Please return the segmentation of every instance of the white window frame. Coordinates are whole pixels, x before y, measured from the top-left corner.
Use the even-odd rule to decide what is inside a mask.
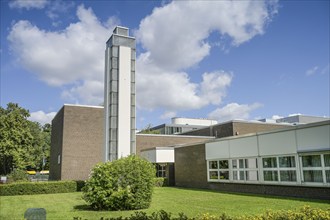
[[[249,157],[247,158],[237,158],[231,159],[230,169],[231,179],[234,182],[246,182],[255,183],[259,182],[260,178],[259,171],[259,162],[258,157]],[[247,177],[246,172],[250,172],[248,171],[256,171],[257,173],[257,180],[247,180]],[[256,165],[258,167],[254,168],[246,168],[246,160],[250,160],[248,159],[255,159]],[[240,172],[243,172],[243,179],[234,179],[234,172],[237,172],[237,176],[240,177]],[[236,161],[237,165],[237,168],[234,168],[233,165],[233,161]],[[240,167],[240,160],[243,160],[243,167]]]
[[[301,181],[303,185],[318,186],[322,185],[329,186],[330,186],[330,182],[326,182],[326,170],[330,170],[330,166],[325,166],[324,154],[325,155],[330,154],[330,152],[326,151],[328,152],[321,152],[309,153],[305,153],[299,154],[299,161],[301,166],[300,173],[301,177]],[[302,157],[307,156],[316,156],[314,155],[319,155],[321,160],[321,166],[317,167],[304,167],[303,164]],[[306,182],[304,178],[304,171],[321,171],[322,175],[322,182]]]
[[[261,178],[262,181],[266,184],[284,184],[295,185],[300,184],[299,167],[298,159],[297,155],[293,154],[289,154],[291,155],[274,155],[261,157],[260,172],[262,177]],[[296,175],[296,181],[285,181],[281,180],[281,171],[295,171]],[[283,157],[293,157],[295,161],[295,167],[280,167],[280,158],[282,158]],[[276,167],[264,168],[263,163],[263,159],[265,159],[266,158],[276,158]],[[277,176],[277,180],[272,181],[268,180],[265,180],[264,173],[264,171],[271,171],[276,172]]]
[[[211,160],[207,160],[207,176],[208,182],[229,182],[230,180],[230,159],[213,159]],[[220,161],[227,161],[228,163],[228,168],[226,169],[220,168]],[[221,172],[228,172],[228,179],[221,179],[220,171]],[[210,176],[210,172],[217,172],[218,179],[211,179]],[[210,162],[214,162],[216,161],[217,163],[217,168],[210,169]]]

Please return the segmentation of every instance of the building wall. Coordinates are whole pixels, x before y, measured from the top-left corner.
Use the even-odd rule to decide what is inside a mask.
[[[329,155],[330,151],[329,135],[330,131],[330,126],[329,121],[299,126],[290,127],[285,129],[241,136],[229,137],[207,142],[203,144],[194,144],[177,147],[175,149],[175,178],[176,186],[198,188],[205,188],[228,192],[237,192],[284,196],[309,198],[330,200],[330,193],[329,180],[326,173],[329,168],[329,159],[325,159],[325,155]],[[294,158],[294,166],[284,166],[276,165],[270,168],[263,165],[263,158],[276,158],[285,157]],[[268,172],[270,170],[277,172],[292,170],[296,173],[295,178],[288,180],[286,179],[282,180],[282,174],[278,174],[278,180],[268,179],[264,176],[264,171]],[[321,164],[311,168],[307,165],[301,165],[303,158],[310,155],[316,156],[320,155]],[[305,172],[310,170],[322,170],[323,181],[302,179]],[[257,167],[250,166],[241,168],[234,168],[234,162],[246,158],[257,163]],[[234,180],[234,172],[239,171],[249,172],[249,175],[254,174],[254,170],[257,170],[256,176],[248,176],[253,179]],[[211,168],[211,162],[225,161],[228,161],[228,168]],[[215,179],[211,177],[211,173],[215,171],[229,172],[229,177],[228,179],[219,172],[219,177]],[[280,163],[278,159],[276,164]]]
[[[213,136],[218,138],[234,136],[235,135],[242,135],[246,134],[259,132],[268,131],[289,127],[290,125],[277,124],[273,123],[250,122],[239,121],[231,121],[219,124],[205,128],[200,129],[186,132],[181,135],[185,135],[207,136]]]
[[[157,147],[161,147],[172,146],[180,144],[195,143],[210,140],[214,138],[212,137],[198,137],[192,136],[164,135],[144,134],[137,134],[136,137],[136,151],[137,155],[140,155],[141,150]]]
[[[65,105],[53,121],[51,152],[50,178],[57,180],[83,180],[87,179],[91,169],[94,165],[102,161],[103,143],[103,107],[97,107],[75,106]],[[60,151],[61,163],[57,165],[57,156]]]
[[[57,156],[62,155],[63,139],[64,110],[64,106],[57,114],[52,121],[51,143],[50,154],[50,172],[49,179],[52,180],[57,180],[61,179],[61,165],[58,161],[59,157]],[[61,157],[60,160],[62,159]]]
[[[175,185],[181,187],[205,188],[208,188],[207,177],[207,166],[205,158],[205,144],[198,144],[185,147],[179,147],[175,148]]]

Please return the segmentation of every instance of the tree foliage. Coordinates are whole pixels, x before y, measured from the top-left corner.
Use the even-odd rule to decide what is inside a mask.
[[[50,142],[50,125],[46,125],[42,127],[39,123],[29,121],[28,118],[30,116],[29,111],[21,107],[14,103],[8,103],[6,109],[0,107],[0,173],[6,175],[15,169],[19,169],[23,170],[29,168],[39,170],[43,167],[42,158],[49,156]]]
[[[100,210],[100,209],[111,210],[132,210],[148,208],[151,202],[153,188],[155,175],[155,168],[150,162],[133,155],[115,161],[96,165],[93,169],[90,177],[83,189],[83,198],[90,204],[92,208]]]
[[[153,125],[149,124],[138,133],[145,134],[160,134],[160,131],[158,130],[151,130],[152,126]]]

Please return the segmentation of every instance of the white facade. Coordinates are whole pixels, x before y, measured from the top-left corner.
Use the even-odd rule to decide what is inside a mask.
[[[105,56],[105,75],[104,98],[105,117],[104,142],[104,161],[112,161],[129,155],[135,153],[135,110],[135,39],[129,36],[127,28],[117,26],[114,30],[113,34],[107,42]]]
[[[205,126],[209,126],[214,125],[218,123],[216,120],[197,118],[184,118],[177,117],[170,119],[172,120],[172,124],[183,125],[192,125]]]
[[[174,163],[174,148],[172,147],[158,147],[146,150],[145,150],[140,153],[140,156],[148,160],[149,162],[154,163]]]
[[[309,124],[270,132],[265,132],[242,136],[223,138],[216,141],[205,144],[208,178],[208,182],[225,182],[275,184],[313,186],[321,186],[330,187],[330,121]]]

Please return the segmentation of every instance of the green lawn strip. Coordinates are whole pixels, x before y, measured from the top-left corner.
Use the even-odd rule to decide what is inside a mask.
[[[184,189],[180,188],[165,187],[163,188],[155,188],[152,203],[150,208],[145,210],[140,210],[150,214],[155,211],[164,210],[171,213],[175,216],[182,212],[191,217],[206,213],[218,216],[224,213],[235,216],[260,214],[270,209],[275,210],[289,210],[298,209],[306,205],[317,208],[326,209],[330,209],[330,203],[312,200],[303,200],[272,197],[266,197],[250,195],[245,195],[222,193],[205,190]],[[23,215],[26,209],[34,207],[45,208],[47,212],[47,219],[73,219],[73,217],[81,217],[84,219],[99,219],[102,217],[110,217],[129,216],[136,211],[118,211],[114,212],[106,211],[93,211],[89,209],[82,197],[82,193],[78,192],[76,193],[48,194],[38,195],[10,196],[0,196],[0,219],[23,219]]]

